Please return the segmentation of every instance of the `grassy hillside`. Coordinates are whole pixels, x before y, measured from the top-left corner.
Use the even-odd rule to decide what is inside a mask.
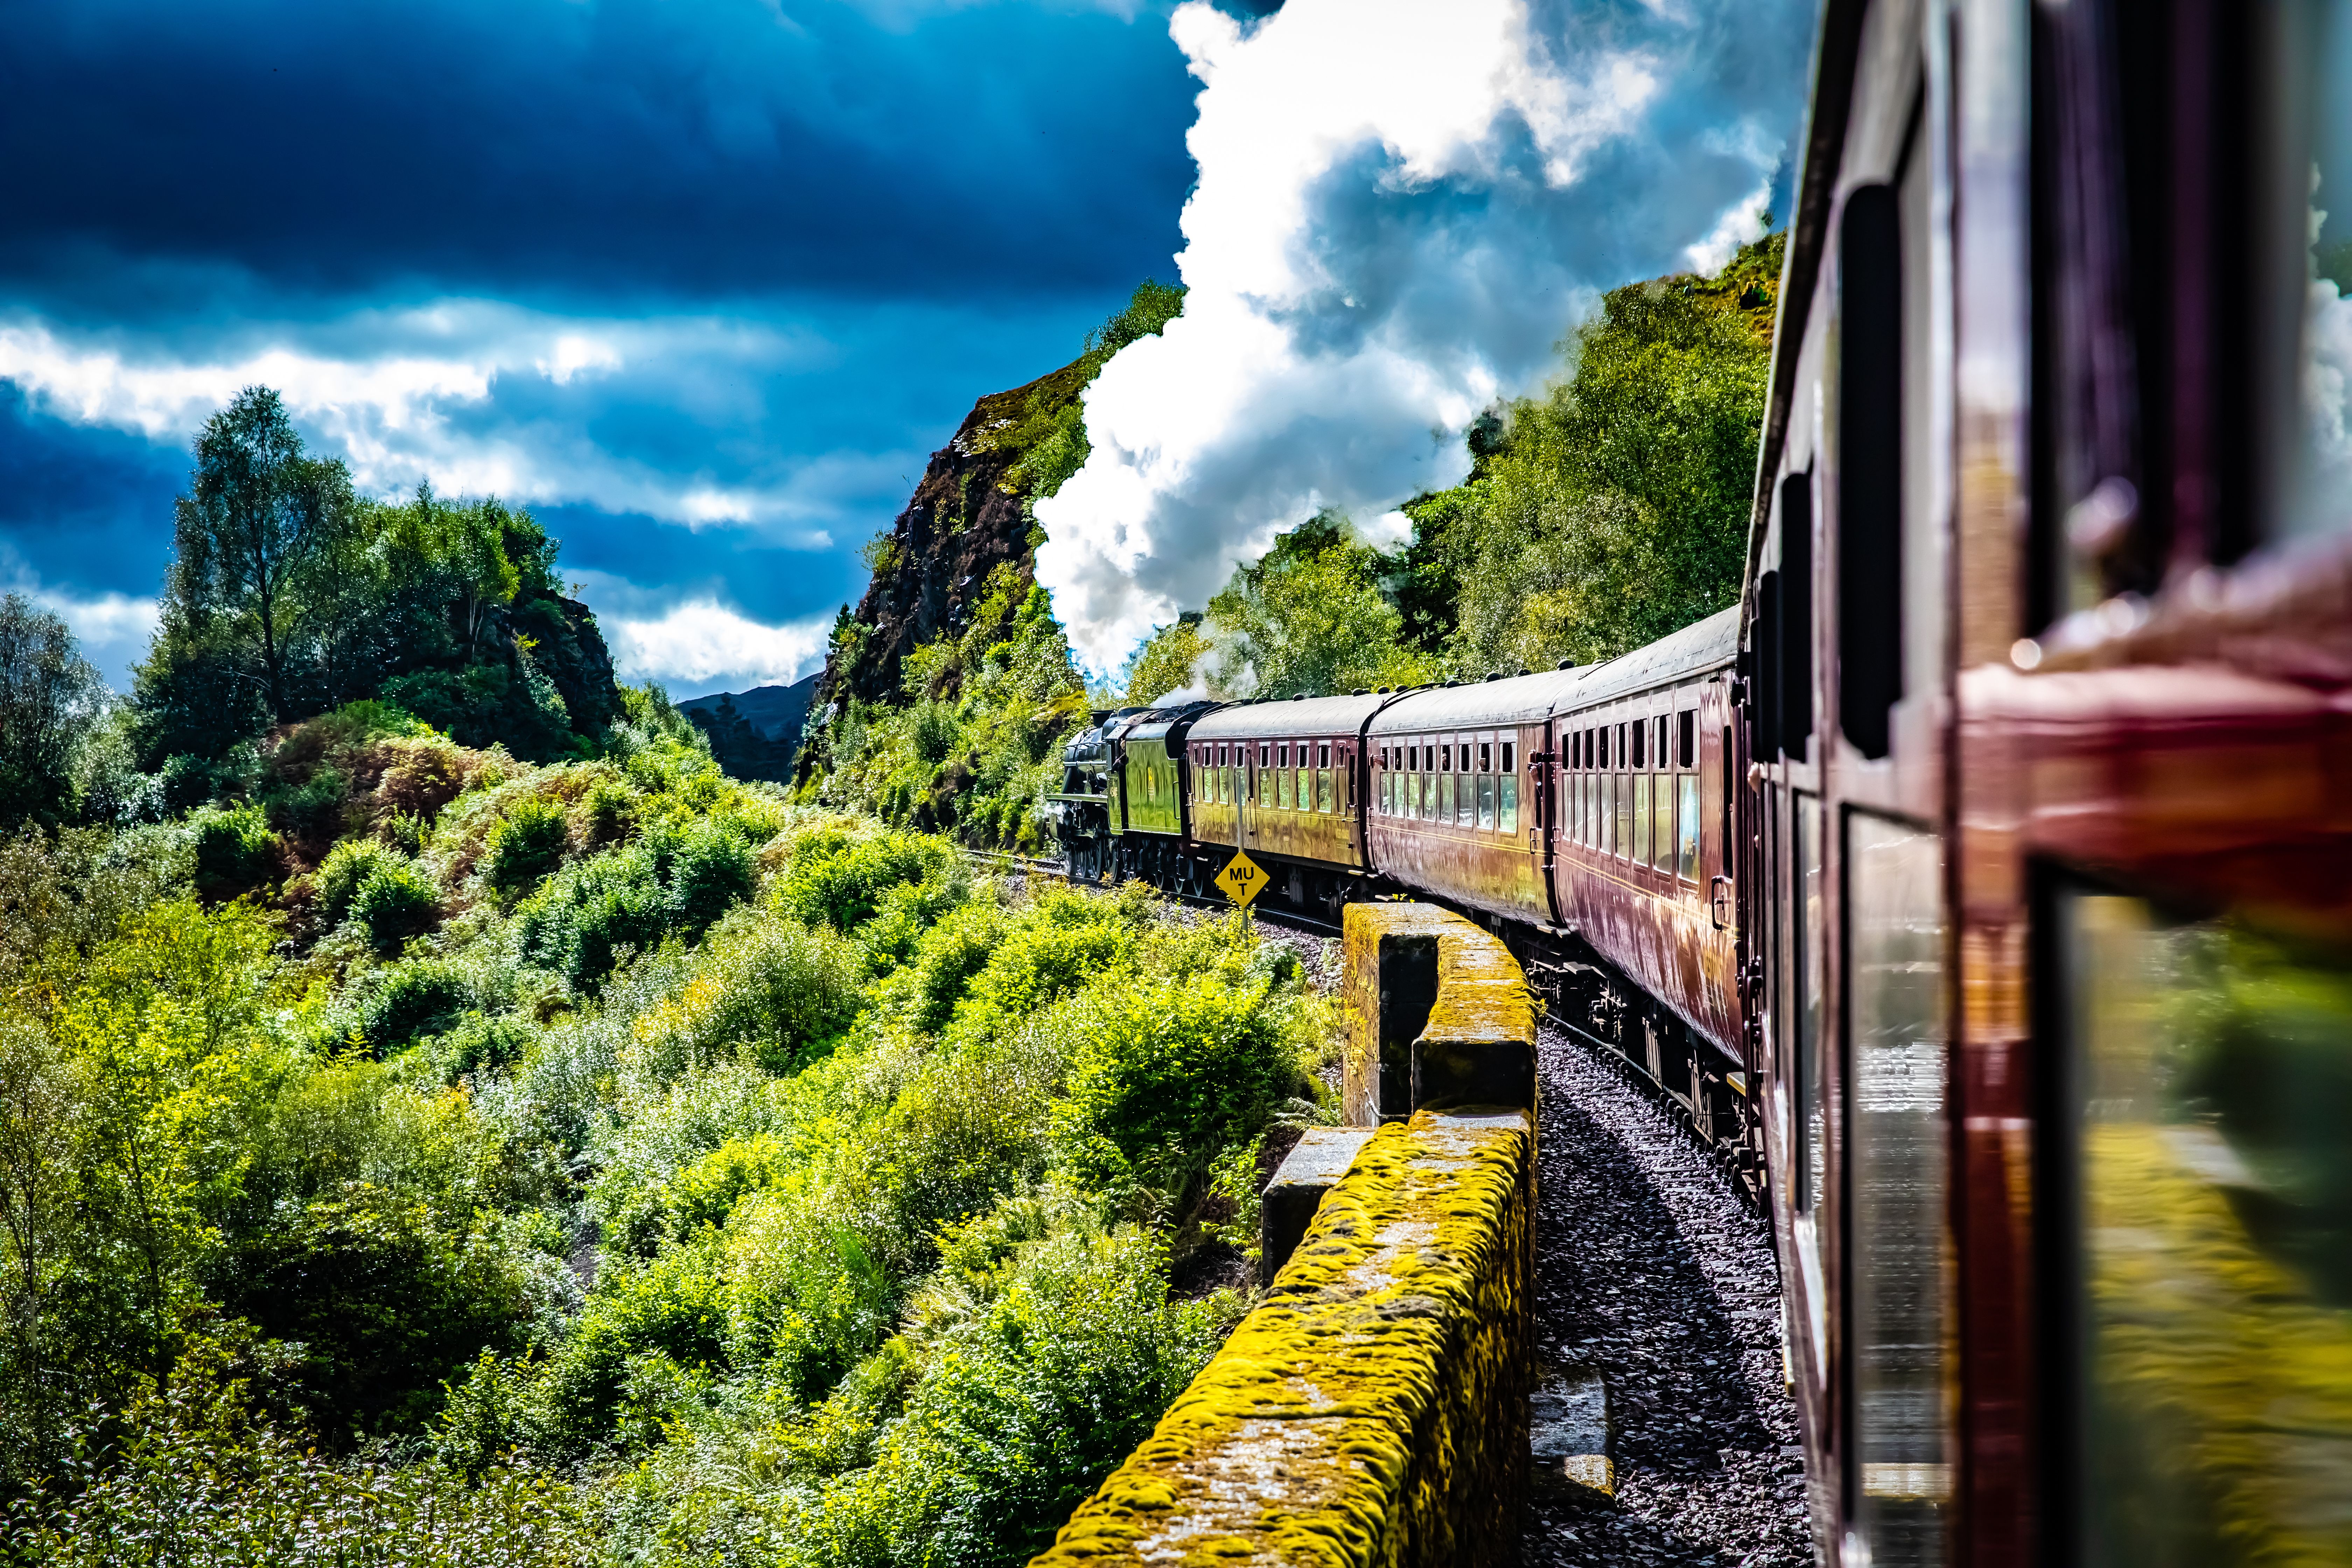
[[[1192,921],[1135,890],[1111,898],[1008,886],[977,874],[951,845],[726,779],[670,714],[646,711],[605,757],[539,765],[459,745],[383,704],[357,704],[296,726],[262,760],[322,825],[292,837],[257,806],[214,806],[132,830],[26,831],[0,850],[0,1168],[7,1172],[0,1476],[15,1552],[27,1562],[149,1561],[147,1541],[177,1540],[173,1560],[313,1561],[339,1530],[404,1562],[1020,1563],[1142,1435],[1243,1308],[1234,1290],[1172,1291],[1249,1239],[1258,1141],[1276,1115],[1309,1116],[1332,1022],[1289,958],[1237,921]]]

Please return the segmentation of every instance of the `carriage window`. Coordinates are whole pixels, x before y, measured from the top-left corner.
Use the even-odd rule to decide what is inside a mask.
[[[1817,795],[1797,794],[1793,847],[1801,913],[1786,926],[1794,949],[1792,963],[1799,987],[1795,1015],[1794,1087],[1795,1119],[1792,1198],[1798,1210],[1810,1213],[1817,1204],[1823,1187],[1827,1147],[1826,1108],[1822,1045],[1822,1006],[1824,973],[1822,868],[1822,804]]]
[[[1684,879],[1696,883],[1698,877],[1699,824],[1699,781],[1695,773],[1678,774],[1678,803],[1676,819],[1679,837],[1678,872]]]
[[[1332,765],[1331,753],[1331,746],[1327,742],[1318,742],[1317,748],[1318,760],[1317,766],[1320,768],[1328,768]]]
[[[1661,773],[1654,776],[1651,840],[1651,862],[1659,869],[1672,874],[1675,864],[1674,780],[1671,774]]]
[[[1940,843],[1931,833],[1858,812],[1845,826],[1848,945],[1848,1246],[1873,1266],[1853,1272],[1847,1308],[1852,1387],[1849,1452],[1857,1529],[1874,1565],[1926,1565],[1947,1561],[1946,1515],[1952,1499],[1951,1393],[1945,1352],[1952,1336],[1945,1097],[1948,1069]]]
[[[1643,768],[1647,765],[1645,753],[1648,725],[1646,720],[1631,724],[1631,737],[1632,746],[1630,766],[1633,768]]]
[[[1491,829],[1495,826],[1496,800],[1494,777],[1490,774],[1482,773],[1476,776],[1477,796],[1477,826],[1483,829]]]
[[[2140,900],[2072,892],[2059,899],[2060,961],[2068,1028],[2063,1151],[2071,1168],[2075,1380],[2074,1560],[2099,1568],[2147,1564],[2345,1562],[2352,1532],[2352,953],[2273,937],[2230,919],[2177,924]]]
[[[1500,772],[1508,774],[1517,773],[1515,761],[1516,744],[1514,741],[1507,740],[1501,742],[1501,754]]]
[[[1630,858],[1637,863],[1647,863],[1650,858],[1651,832],[1651,803],[1653,776],[1646,772],[1632,774],[1632,832]]]
[[[1685,771],[1696,767],[1696,710],[1685,709],[1678,714],[1677,765]]]
[[[1488,773],[1493,771],[1493,742],[1481,741],[1478,744],[1478,772]]]

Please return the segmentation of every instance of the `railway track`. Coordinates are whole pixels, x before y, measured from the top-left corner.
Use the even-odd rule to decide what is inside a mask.
[[[1780,1297],[1769,1232],[1656,1099],[1641,1091],[1609,1053],[1548,1022],[1539,1035],[1540,1121],[1535,1318],[1542,1381],[1601,1416],[1616,1481],[1614,1498],[1564,1485],[1539,1486],[1524,1527],[1522,1561],[1530,1565],[1649,1563],[1793,1568],[1812,1562],[1803,1510],[1803,1461],[1780,1349]]]

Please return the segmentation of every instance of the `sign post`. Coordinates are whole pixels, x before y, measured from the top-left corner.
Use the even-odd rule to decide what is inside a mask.
[[[1237,852],[1234,858],[1213,880],[1239,908],[1246,909],[1266,884],[1265,873],[1244,852]]]

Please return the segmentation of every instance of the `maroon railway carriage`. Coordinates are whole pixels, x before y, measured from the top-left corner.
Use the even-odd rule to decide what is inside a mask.
[[[1731,681],[1738,646],[1738,613],[1735,607],[1581,674],[1571,700],[1553,719],[1557,801],[1552,900],[1559,919],[1715,1049],[1713,1074],[1744,1084],[1728,877],[1728,808],[1738,752],[1732,724]],[[1680,1094],[1679,1074],[1662,1071],[1655,1043],[1640,1051],[1654,1076]]]
[[[1393,700],[1371,722],[1365,737],[1372,808],[1367,826],[1372,863],[1390,882],[1446,900],[1462,910],[1557,929],[1546,880],[1550,856],[1538,798],[1552,711],[1566,703],[1578,680],[1574,672],[1558,672],[1416,690]]]
[[[1760,1151],[1748,1141],[1747,1081],[1734,963],[1727,806],[1740,752],[1729,699],[1739,614],[1733,608],[1602,666],[1413,691],[1382,709],[1368,729],[1370,858],[1384,886],[1403,888],[1488,917],[1559,996],[1564,1016],[1643,1068],[1743,1175],[1759,1169]]]
[[[1742,618],[1752,786],[1739,793],[1741,970],[1758,1029],[1774,1216],[1821,1558],[1832,1565],[2352,1563],[2352,468],[2345,399],[2352,352],[2352,5],[2312,0],[1829,3],[1783,291]]]

